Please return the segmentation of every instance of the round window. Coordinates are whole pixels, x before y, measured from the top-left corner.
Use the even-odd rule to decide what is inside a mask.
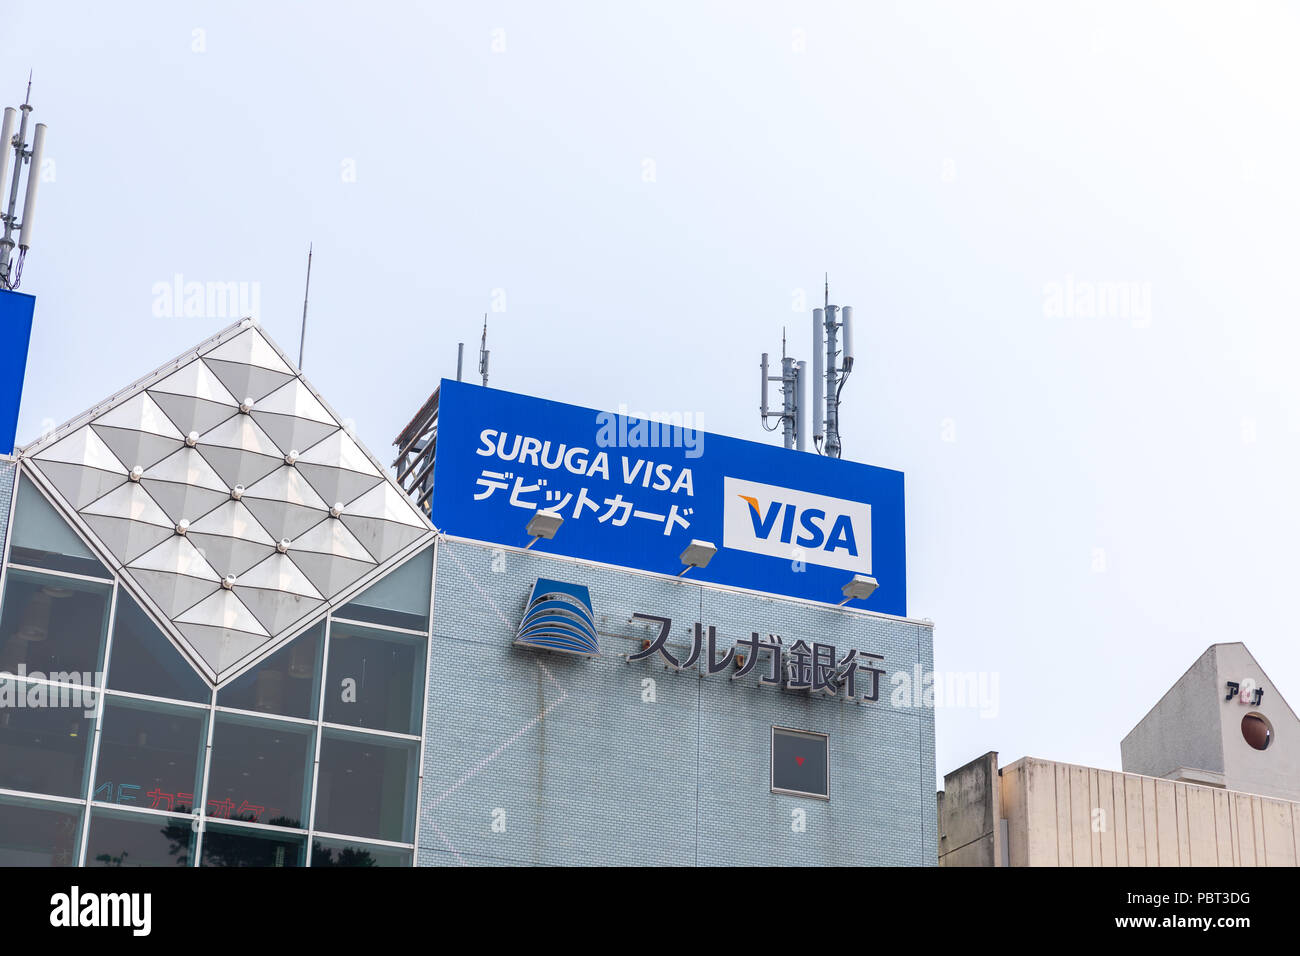
[[[1263,715],[1256,713],[1249,713],[1243,719],[1241,725],[1242,734],[1247,743],[1254,749],[1263,751],[1271,744],[1273,733],[1271,725]]]

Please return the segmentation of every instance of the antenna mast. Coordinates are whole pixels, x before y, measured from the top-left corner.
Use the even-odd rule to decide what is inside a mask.
[[[313,250],[313,244],[309,243],[309,252],[307,264],[306,279],[306,283],[304,295],[304,302],[300,338],[300,349],[298,365],[299,372],[303,367],[303,362],[305,346],[305,334],[307,317],[311,267]]]
[[[30,71],[26,99],[20,110],[22,115],[17,134],[13,131],[17,112],[12,108],[5,108],[0,123],[0,198],[3,194],[12,148],[14,165],[12,180],[9,185],[7,201],[0,213],[0,219],[3,223],[3,236],[0,240],[0,289],[11,290],[19,288],[25,256],[31,247],[35,209],[46,130],[46,124],[36,123],[30,144],[26,141],[29,118],[33,108],[30,104],[31,76]],[[18,206],[19,187],[24,164],[28,167],[25,192],[20,221]],[[15,244],[13,233],[17,230],[19,234],[17,240],[18,254],[15,261],[12,255]]]
[[[485,312],[481,341],[479,367],[483,386],[488,386],[488,374],[490,351],[486,348],[487,316]]]
[[[806,362],[796,360],[786,354],[785,331],[783,327],[781,370],[781,375],[769,376],[769,362],[768,353],[761,353],[761,398],[760,413],[762,425],[766,430],[773,431],[778,427],[782,427],[784,448],[806,450],[806,429],[803,422],[804,396],[803,384],[806,379]],[[769,382],[780,382],[782,396],[782,406],[779,412],[768,410],[768,392]],[[768,427],[768,420],[776,418],[778,424]]]
[[[841,458],[842,446],[839,425],[840,394],[853,366],[852,321],[853,308],[847,305],[842,309],[829,303],[829,285],[827,274],[824,289],[824,308],[814,309],[813,330],[814,378],[814,443],[824,456]],[[837,343],[837,337],[842,334],[842,350]],[[823,373],[825,391],[823,408]]]

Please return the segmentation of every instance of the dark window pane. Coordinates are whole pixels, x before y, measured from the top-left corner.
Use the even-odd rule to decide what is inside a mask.
[[[327,731],[322,741],[316,808],[315,830],[400,842],[411,842],[416,780],[416,745],[411,742]]]
[[[209,686],[182,655],[154,625],[142,609],[123,590],[119,592],[114,618],[113,638],[108,671],[108,686],[114,689],[208,704],[212,696]]]
[[[98,577],[109,578],[110,574],[73,529],[64,520],[38,489],[25,479],[21,479],[14,516],[10,559],[13,563]]]
[[[306,837],[209,824],[203,835],[201,865],[233,867],[300,867],[304,863]]]
[[[432,576],[432,550],[431,547],[388,574],[335,613],[338,617],[415,630],[427,630]]]
[[[199,775],[208,711],[119,698],[111,698],[105,702],[94,796],[97,801],[185,813],[193,810],[196,793],[201,793]]]
[[[821,797],[829,797],[828,758],[828,738],[820,734],[773,728],[771,773],[773,789]]]
[[[84,798],[89,749],[93,730],[93,712],[95,704],[92,693],[84,695],[73,688],[24,682],[9,678],[0,680],[0,788]]]
[[[92,814],[85,862],[87,866],[190,866],[194,837],[191,820],[183,817],[167,817],[117,812],[96,808]]]
[[[411,850],[346,841],[318,839],[313,842],[311,867],[411,867]]]
[[[316,718],[319,701],[319,679],[321,651],[325,626],[323,622],[293,639],[288,646],[277,652],[218,692],[218,706],[311,719]]]
[[[6,796],[0,798],[0,867],[27,866],[35,867],[76,866],[81,816],[81,808],[49,803],[45,803]]]
[[[330,723],[418,735],[424,684],[424,639],[332,622],[323,720]]]
[[[32,573],[10,568],[7,574],[0,618],[0,671],[16,673],[21,664],[29,675],[76,683],[87,683],[97,685],[111,589],[108,585]]]
[[[313,728],[304,726],[220,713],[216,717],[205,813],[210,817],[229,818],[287,827],[302,827],[306,820],[306,785],[313,756]]]

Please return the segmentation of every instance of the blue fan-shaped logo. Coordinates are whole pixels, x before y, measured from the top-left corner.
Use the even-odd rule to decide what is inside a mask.
[[[589,592],[586,586],[539,578],[534,585],[515,641],[516,645],[546,649],[579,655],[594,656],[600,652]]]

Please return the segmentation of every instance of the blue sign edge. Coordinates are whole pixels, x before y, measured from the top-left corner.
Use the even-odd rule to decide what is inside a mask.
[[[0,339],[5,347],[0,353],[0,383],[4,390],[0,394],[0,454],[9,455],[16,449],[16,438],[34,318],[35,295],[0,289],[0,321],[4,321],[4,327],[0,329]],[[11,340],[10,322],[20,326]],[[12,410],[9,405],[12,393]]]

